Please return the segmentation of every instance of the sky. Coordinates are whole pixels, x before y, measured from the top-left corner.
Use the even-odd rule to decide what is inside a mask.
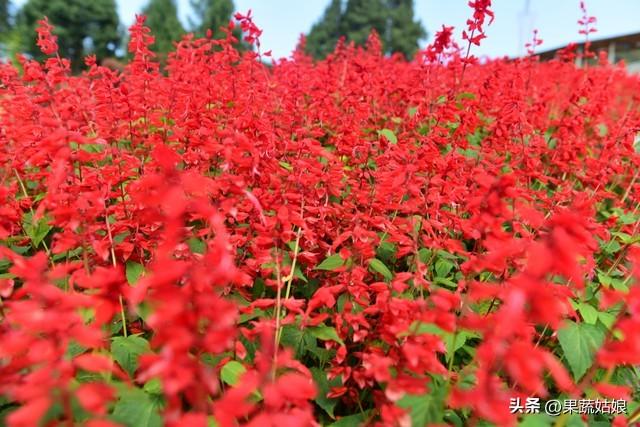
[[[493,0],[495,20],[486,30],[487,37],[480,47],[474,47],[472,52],[479,56],[497,57],[504,56],[516,56],[525,53],[524,44],[532,38],[533,29],[537,29],[543,44],[536,49],[541,51],[559,47],[573,41],[583,41],[585,37],[578,34],[579,28],[577,21],[582,15],[579,6],[579,0]],[[235,0],[236,11],[245,12],[252,9],[255,23],[262,29],[261,46],[263,51],[271,50],[275,57],[288,57],[295,47],[301,33],[306,33],[321,16],[330,0]],[[592,39],[602,38],[636,32],[640,32],[640,0],[586,0],[589,15],[596,16],[598,32],[592,35]],[[415,0],[415,13],[429,32],[429,38],[421,44],[426,45],[438,29],[445,25],[454,25],[456,37],[460,40],[460,34],[471,11],[467,4],[469,0]],[[129,26],[148,0],[116,0],[121,20],[125,26]],[[189,0],[177,0],[179,17],[185,24],[190,13]],[[15,0],[14,4],[22,5],[26,0]]]

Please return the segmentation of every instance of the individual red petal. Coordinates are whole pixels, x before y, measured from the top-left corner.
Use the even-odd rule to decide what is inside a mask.
[[[114,392],[112,388],[106,384],[102,383],[83,383],[76,391],[76,395],[81,405],[88,411],[95,414],[102,415],[106,413],[106,404],[113,399]]]
[[[112,360],[108,357],[103,355],[95,354],[83,354],[76,357],[73,361],[76,366],[84,370],[91,372],[107,372],[112,370],[113,366]]]
[[[39,422],[51,405],[51,399],[45,396],[27,402],[17,409],[9,414],[7,418],[7,423],[8,427],[31,427],[39,425]]]

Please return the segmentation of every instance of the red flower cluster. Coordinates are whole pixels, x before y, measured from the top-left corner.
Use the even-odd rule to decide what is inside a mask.
[[[638,233],[640,197],[638,141],[640,81],[611,65],[581,69],[560,60],[542,63],[533,58],[477,64],[455,53],[441,61],[452,41],[450,28],[444,27],[434,45],[413,62],[381,54],[375,35],[366,49],[342,45],[324,61],[314,62],[299,51],[290,59],[264,65],[253,52],[237,53],[230,32],[226,40],[184,38],[161,72],[150,47],[153,38],[139,17],[128,44],[133,58],[121,74],[87,59],[88,71],[73,77],[67,61],[56,56],[56,43],[46,19],[38,32],[39,46],[52,57],[44,64],[21,58],[21,71],[6,63],[0,66],[0,422],[13,427],[40,425],[297,426],[329,425],[472,425],[482,419],[501,425],[514,425],[522,415],[509,410],[512,397],[638,399],[640,313]],[[490,1],[475,1],[468,42],[479,43]],[[630,403],[627,416],[585,415],[585,422],[634,423],[639,408]],[[260,33],[247,14],[237,16],[249,42],[255,42]],[[563,422],[582,422],[579,414],[564,414]]]

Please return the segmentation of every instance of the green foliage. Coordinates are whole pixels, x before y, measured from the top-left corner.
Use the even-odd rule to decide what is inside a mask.
[[[7,34],[11,30],[10,11],[10,0],[0,0],[0,40],[2,40],[3,36]]]
[[[237,384],[242,374],[246,372],[246,368],[240,363],[236,361],[230,361],[222,367],[220,375],[223,382],[227,384],[232,386]]]
[[[24,214],[22,226],[25,233],[29,238],[34,248],[38,248],[53,227],[49,223],[49,218],[45,217],[34,220],[32,211]]]
[[[398,406],[407,410],[410,414],[413,426],[424,426],[436,423],[442,423],[444,414],[442,409],[446,395],[445,387],[442,386],[442,381],[434,381],[430,387],[430,391],[422,395],[415,395],[407,394],[398,401]]]
[[[397,144],[397,137],[393,131],[385,128],[386,129],[379,130],[378,133],[381,136],[385,137],[389,142],[393,144]]]
[[[365,44],[372,30],[376,31],[380,37],[384,40],[386,33],[388,10],[386,10],[385,0],[348,0],[341,21],[341,35],[344,35],[348,41],[352,41],[359,45]]]
[[[129,388],[127,389],[122,389],[119,394],[119,399],[115,405],[112,417],[115,421],[120,423],[128,427],[161,427],[163,423],[160,413],[162,406],[162,401],[160,395],[149,393],[138,388]]]
[[[339,254],[334,254],[324,259],[320,264],[315,267],[315,269],[320,270],[334,270],[344,265],[344,261]]]
[[[131,261],[127,261],[126,266],[126,270],[125,270],[127,281],[130,285],[135,285],[138,281],[145,271],[143,266],[137,262]]]
[[[340,337],[339,337],[335,328],[323,325],[318,326],[305,328],[309,334],[318,339],[324,341],[334,341],[344,346],[344,343]]]
[[[194,14],[189,20],[189,29],[198,37],[205,37],[207,30],[211,30],[213,38],[218,39],[225,38],[226,34],[220,27],[226,28],[233,19],[233,14],[235,10],[235,6],[233,0],[190,0],[190,5],[193,10]],[[250,49],[250,45],[242,40],[242,32],[240,27],[236,25],[231,34],[239,41],[234,47],[240,51]]]
[[[316,58],[321,58],[325,56],[334,49],[341,32],[341,21],[342,15],[341,4],[341,0],[332,0],[324,13],[322,19],[314,24],[306,39],[306,51],[312,56]]]
[[[127,337],[117,336],[112,339],[111,350],[114,358],[123,369],[132,377],[138,367],[138,360],[139,356],[150,351],[150,347],[148,341],[137,335],[131,335]]]
[[[353,415],[342,417],[337,421],[329,425],[328,427],[350,427],[364,425],[369,418],[371,414],[372,410],[368,410],[363,412]]]
[[[369,267],[371,270],[376,272],[382,275],[385,279],[390,280],[393,278],[393,274],[385,264],[380,260],[376,258],[374,258],[370,260]]]
[[[196,35],[203,36],[208,28],[214,32],[214,37],[218,38],[224,36],[219,27],[226,27],[231,19],[234,11],[234,5],[232,0],[191,0],[190,4],[195,14],[195,18],[189,18],[189,25]]]
[[[321,19],[312,28],[306,40],[306,51],[315,58],[322,58],[333,51],[338,40],[342,36],[358,45],[364,45],[372,30],[376,31],[383,44],[384,53],[389,54],[397,52],[408,58],[412,57],[419,48],[419,41],[426,37],[426,31],[420,22],[414,19],[414,0],[348,0],[344,9],[340,0],[332,0]]]
[[[414,4],[413,0],[387,0],[389,13],[391,20],[391,24],[384,36],[385,52],[397,52],[402,53],[406,58],[411,58],[419,48],[419,41],[427,37],[427,33],[420,21],[414,20]]]
[[[177,16],[177,8],[174,0],[150,0],[143,10],[143,14],[147,17],[145,24],[150,28],[155,40],[152,46],[153,50],[159,54],[161,60],[166,59],[167,53],[173,50],[174,42],[179,41],[185,31]]]
[[[579,380],[593,363],[595,351],[600,348],[604,340],[605,334],[603,330],[591,324],[568,321],[566,325],[558,331],[558,339],[563,350],[567,361],[575,379]]]
[[[16,20],[17,28],[22,50],[38,59],[45,57],[36,46],[36,32],[37,22],[47,16],[51,24],[55,27],[54,34],[58,36],[58,43],[60,50],[60,56],[71,59],[73,69],[77,70],[82,66],[85,55],[93,53],[100,59],[115,56],[121,41],[121,30],[115,0],[94,0],[90,1],[74,0],[28,0],[19,12]]]

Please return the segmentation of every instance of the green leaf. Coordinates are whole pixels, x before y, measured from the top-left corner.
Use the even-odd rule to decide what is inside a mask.
[[[440,258],[436,261],[435,266],[436,277],[446,278],[453,268],[454,268],[455,264],[448,260],[441,258]]]
[[[442,408],[444,403],[445,389],[435,382],[431,386],[432,389],[429,392],[422,395],[413,395],[407,394],[397,402],[398,406],[409,410],[413,426],[424,426],[438,423],[442,423],[444,414]]]
[[[193,238],[188,239],[187,243],[192,253],[203,254],[206,252],[207,245],[204,241],[195,237],[191,237]]]
[[[607,135],[608,133],[608,128],[606,124],[602,123],[601,123],[597,125],[598,136],[603,137]]]
[[[122,424],[128,427],[162,427],[163,421],[160,412],[162,405],[161,400],[148,394],[142,390],[137,388],[121,390],[119,399],[115,406],[112,416],[113,420]]]
[[[32,243],[34,248],[37,248],[47,235],[51,231],[53,227],[48,223],[50,218],[47,216],[42,217],[35,222],[33,220],[33,216],[32,212],[28,212],[24,214],[22,226],[26,235],[28,236]]]
[[[602,344],[606,333],[596,326],[584,323],[576,323],[569,320],[565,326],[558,331],[558,338],[565,357],[573,374],[575,379],[579,380],[593,363],[595,353]]]
[[[614,314],[609,312],[599,312],[599,313],[598,317],[600,322],[609,330],[612,328],[617,318],[618,317]]]
[[[320,264],[315,267],[316,270],[328,270],[330,271],[335,270],[343,266],[345,262],[340,256],[339,254],[333,254],[323,260]]]
[[[335,328],[324,325],[319,325],[321,326],[309,327],[304,330],[314,337],[321,340],[326,341],[334,341],[344,346],[343,340],[339,337]]]
[[[67,349],[65,353],[65,357],[67,360],[71,360],[77,356],[85,352],[87,349],[72,339],[68,344]]]
[[[279,165],[283,168],[290,172],[294,171],[293,170],[293,167],[288,163],[284,161],[279,161]]]
[[[465,157],[475,159],[479,159],[480,155],[478,151],[470,148],[466,149],[464,149],[458,148],[458,153],[459,153]]]
[[[591,305],[587,303],[580,303],[578,306],[578,310],[584,320],[588,324],[595,325],[598,319],[598,314],[599,314],[598,310]]]
[[[477,96],[473,93],[469,92],[462,92],[458,94],[457,93],[456,98],[457,100],[468,99],[475,99],[476,97]]]
[[[420,248],[418,251],[418,257],[421,262],[425,264],[428,262],[432,255],[432,251],[426,248]]]
[[[157,378],[152,378],[144,384],[144,388],[143,386],[144,391],[150,394],[158,394],[158,395],[162,394],[162,386],[161,381]]]
[[[280,342],[283,346],[290,347],[295,351],[296,357],[301,357],[304,355],[306,344],[315,341],[314,337],[304,333],[298,326],[294,325],[286,325],[282,328],[282,332]]]
[[[293,276],[301,280],[306,283],[308,283],[308,279],[306,277],[303,273],[299,264],[296,264]]]
[[[313,378],[318,388],[318,393],[315,401],[331,418],[335,419],[334,411],[335,407],[340,400],[336,398],[328,398],[327,395],[333,387],[340,386],[342,382],[339,377],[333,378],[330,382],[328,379],[325,371],[317,367],[312,367],[311,370]]]
[[[123,369],[133,378],[134,374],[138,367],[138,359],[140,355],[151,351],[148,341],[138,335],[131,335],[127,337],[117,336],[112,339],[111,352],[114,358]]]
[[[221,374],[220,374],[222,381],[229,385],[236,385],[242,375],[242,374],[246,372],[246,368],[240,363],[232,360],[225,364],[221,370]]]
[[[327,426],[328,427],[359,427],[363,425],[369,418],[372,411],[368,410],[357,414],[342,417],[337,421]]]
[[[126,276],[127,280],[130,285],[136,285],[141,276],[145,273],[144,267],[140,264],[136,262],[130,261],[126,261]]]
[[[554,422],[554,418],[547,414],[540,413],[538,414],[528,414],[523,416],[522,420],[518,425],[518,427],[548,427],[552,426]]]
[[[397,144],[397,138],[395,134],[392,130],[385,128],[386,129],[379,130],[378,133],[379,136],[384,136],[389,142],[393,144]]]
[[[379,246],[376,251],[378,258],[384,262],[387,261],[392,263],[396,255],[397,251],[396,245],[392,243],[385,240],[380,242]]]
[[[460,331],[455,334],[447,333],[443,339],[445,343],[447,350],[447,361],[454,355],[456,351],[463,347],[467,340],[467,338],[473,336],[465,331]]]
[[[439,277],[434,278],[434,283],[438,285],[443,285],[448,288],[451,289],[457,289],[458,285],[457,283],[447,278]]]
[[[393,274],[383,262],[376,258],[374,258],[370,260],[369,265],[370,269],[380,274],[386,278],[384,279],[390,280],[393,278]]]

